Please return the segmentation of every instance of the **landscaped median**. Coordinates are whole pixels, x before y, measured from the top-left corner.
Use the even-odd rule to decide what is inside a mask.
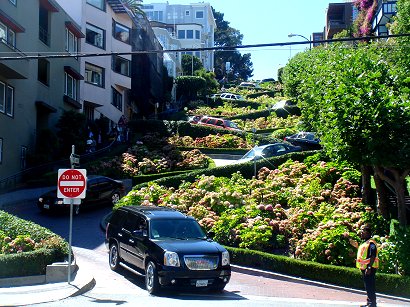
[[[232,263],[238,265],[260,269],[293,276],[311,280],[329,283],[334,285],[358,289],[363,289],[363,284],[361,272],[357,269],[353,268],[339,266],[322,264],[314,262],[299,260],[284,256],[276,255],[259,251],[224,246],[230,253]],[[410,277],[393,274],[376,273],[376,281],[377,291],[386,294],[410,298]]]
[[[24,220],[0,210],[0,278],[7,278],[16,277],[46,275],[47,266],[66,260],[68,253],[68,243],[61,237],[49,230],[32,222]]]

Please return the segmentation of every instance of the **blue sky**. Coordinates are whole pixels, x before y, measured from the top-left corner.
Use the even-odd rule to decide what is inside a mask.
[[[203,2],[207,2],[211,4],[215,10],[224,14],[224,20],[230,22],[230,26],[238,30],[244,35],[242,43],[245,45],[254,44],[274,43],[303,41],[304,39],[300,37],[288,37],[288,33],[294,33],[302,35],[308,38],[314,32],[322,32],[325,25],[325,13],[329,3],[345,2],[341,0],[256,0],[252,1],[246,0],[209,0]],[[251,59],[254,70],[252,79],[256,80],[266,78],[272,77],[276,78],[278,68],[286,65],[287,61],[298,52],[303,50],[309,45],[292,45],[294,46],[256,48],[252,49],[242,49],[240,52],[251,53]],[[168,0],[168,4],[186,4],[202,2],[202,1],[182,0]],[[162,1],[156,1],[144,0],[144,3],[161,3]]]

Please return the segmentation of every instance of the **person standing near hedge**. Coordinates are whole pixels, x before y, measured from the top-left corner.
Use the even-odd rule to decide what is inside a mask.
[[[361,230],[360,236],[365,242],[359,246],[357,255],[356,266],[358,268],[361,270],[364,283],[367,294],[367,304],[361,307],[376,307],[376,299],[375,278],[376,272],[379,265],[378,251],[376,243],[372,238],[371,228],[368,226],[364,226]]]

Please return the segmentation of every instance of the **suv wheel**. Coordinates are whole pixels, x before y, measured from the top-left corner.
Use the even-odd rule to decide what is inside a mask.
[[[219,285],[214,287],[210,289],[210,292],[216,293],[220,293],[223,292],[226,285],[227,284],[221,284]]]
[[[111,204],[114,205],[121,199],[119,198],[121,198],[119,193],[117,192],[116,192],[112,194],[111,199]]]
[[[109,255],[109,265],[111,269],[111,270],[115,271],[118,270],[120,261],[118,247],[116,243],[115,243],[110,246]]]
[[[147,291],[151,294],[157,293],[160,287],[159,283],[158,278],[157,270],[155,264],[151,261],[147,264],[146,268],[145,277],[145,282]]]

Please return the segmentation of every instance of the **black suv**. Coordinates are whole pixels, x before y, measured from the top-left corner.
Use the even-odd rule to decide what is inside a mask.
[[[137,274],[145,275],[146,290],[150,293],[156,293],[163,287],[181,287],[206,288],[215,291],[222,291],[230,279],[231,273],[230,260],[228,251],[220,245],[207,237],[195,219],[175,210],[165,207],[143,206],[125,206],[114,210],[106,229],[106,245],[109,249],[109,265],[112,270],[117,270],[120,265]]]

